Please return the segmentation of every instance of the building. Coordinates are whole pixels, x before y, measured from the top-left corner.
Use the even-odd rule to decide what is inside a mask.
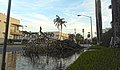
[[[10,17],[9,30],[8,35],[8,39],[20,39],[22,34],[19,29],[19,27],[22,27],[22,25],[20,25],[20,20],[19,20],[15,18]],[[4,15],[6,14],[0,13],[0,43],[3,43],[4,39],[5,30],[6,26],[6,17],[8,16]]]
[[[43,32],[48,35],[47,36],[52,38],[55,39],[62,40],[70,38],[68,37],[70,36],[66,33],[62,33],[58,31],[53,31],[55,32]]]
[[[68,39],[69,37],[70,36],[66,33],[63,33],[59,32],[61,37],[61,40]]]
[[[22,39],[29,40],[32,38],[38,38],[39,32],[30,32],[32,31],[29,32],[25,31],[21,31],[22,33]]]

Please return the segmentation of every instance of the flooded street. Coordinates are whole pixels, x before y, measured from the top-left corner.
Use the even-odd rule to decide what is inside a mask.
[[[16,66],[16,70],[57,70],[62,69],[60,70],[65,70],[66,67],[72,63],[78,58],[80,54],[77,54],[77,53],[67,58],[63,59],[62,58],[60,59],[47,56],[41,56],[38,58],[34,58],[34,60],[33,62],[30,58],[18,55],[17,54]]]
[[[68,66],[72,63],[79,57],[81,53],[76,53],[69,57],[62,59],[64,58],[60,58],[60,59],[47,56],[40,56],[39,58],[35,57],[31,59],[30,57],[26,57],[21,54],[22,53],[16,52],[7,52],[7,57],[6,62],[7,60],[6,66],[6,70],[65,70],[67,66]],[[0,57],[2,55],[1,53]]]

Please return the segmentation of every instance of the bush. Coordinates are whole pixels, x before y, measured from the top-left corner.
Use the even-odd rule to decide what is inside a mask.
[[[103,34],[102,41],[102,46],[110,47],[109,46],[111,38],[113,35],[113,33],[111,32],[113,32],[111,28],[109,31]]]

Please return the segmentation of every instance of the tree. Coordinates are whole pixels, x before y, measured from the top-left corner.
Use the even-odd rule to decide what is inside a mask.
[[[56,17],[53,22],[54,22],[55,26],[57,26],[58,29],[61,34],[60,37],[60,41],[61,39],[62,34],[63,24],[66,28],[65,22],[66,23],[68,22],[64,21],[64,18],[60,18],[57,14]]]
[[[81,34],[80,36],[79,32],[77,35],[76,33],[75,39],[77,43],[78,44],[83,38]]]
[[[94,37],[92,40],[92,44],[97,44],[97,37]]]
[[[102,45],[108,47],[109,47],[110,42],[111,38],[112,36],[113,38],[113,29],[111,27],[111,29],[104,33],[103,32],[102,42],[103,40]]]
[[[69,40],[74,41],[75,35],[73,34],[69,34]]]

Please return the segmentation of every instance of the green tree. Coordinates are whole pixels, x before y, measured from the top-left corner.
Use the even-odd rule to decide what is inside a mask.
[[[102,41],[102,45],[108,47],[109,47],[110,42],[111,38],[112,36],[113,38],[113,29],[111,27],[111,29],[104,33],[103,34]]]
[[[77,43],[78,45],[80,41],[82,41],[83,38],[81,34],[77,33],[79,34],[76,34],[75,39]]]
[[[53,22],[54,22],[55,25],[58,29],[61,34],[60,37],[61,40],[62,31],[63,27],[63,24],[66,28],[65,22],[66,23],[68,22],[64,21],[64,18],[60,18],[57,14],[56,17]]]
[[[74,41],[75,35],[73,34],[69,34],[69,40]]]
[[[97,44],[97,37],[94,37],[92,40],[92,44]]]

